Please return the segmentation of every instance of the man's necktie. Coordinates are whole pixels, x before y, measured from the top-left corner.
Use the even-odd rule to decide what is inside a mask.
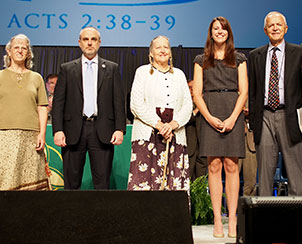
[[[271,68],[269,82],[268,101],[268,105],[271,109],[276,110],[280,103],[279,94],[279,85],[278,66],[278,60],[276,55],[276,51],[279,49],[276,47],[273,49],[273,53],[271,63]]]
[[[86,116],[89,117],[93,115],[94,113],[94,109],[95,105],[94,100],[94,84],[93,71],[92,64],[95,62],[91,61],[88,61],[86,62],[87,66],[86,73],[86,77],[84,87],[84,107],[83,111]]]

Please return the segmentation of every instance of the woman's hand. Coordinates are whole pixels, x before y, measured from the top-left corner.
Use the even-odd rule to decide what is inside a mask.
[[[169,124],[172,128],[172,130],[176,130],[179,126],[178,122],[177,122],[174,120],[173,120],[169,122]]]
[[[236,122],[236,120],[231,117],[227,118],[227,119],[223,121],[224,125],[223,130],[222,128],[221,133],[228,132],[232,130]]]
[[[159,135],[160,134],[167,140],[171,141],[173,136],[173,131],[179,127],[179,124],[175,121],[173,120],[168,123],[163,123],[160,121],[157,123],[155,128],[159,131]]]
[[[164,123],[160,131],[158,132],[167,140],[171,140],[173,135],[173,128],[171,124],[169,123]]]
[[[37,137],[36,147],[36,151],[39,151],[44,149],[45,143],[45,134],[41,133],[39,133]]]
[[[219,119],[217,117],[211,116],[208,120],[208,122],[213,128],[219,132],[222,132],[222,130],[224,127],[224,122],[223,122]]]
[[[163,123],[159,120],[155,126],[155,130],[156,128],[159,132],[161,130],[164,124],[165,123]]]

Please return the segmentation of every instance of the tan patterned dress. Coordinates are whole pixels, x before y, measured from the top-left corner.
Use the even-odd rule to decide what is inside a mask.
[[[0,161],[0,190],[50,190],[46,168],[48,169],[45,158],[44,151],[36,151],[36,143],[40,128],[37,107],[47,105],[47,98],[44,83],[42,78],[38,73],[31,71],[25,73],[21,75],[5,68],[5,70],[0,71]]]
[[[0,130],[0,180],[0,190],[48,190],[49,188],[48,179],[46,173],[47,166],[46,164],[44,151],[36,151],[35,149],[38,132],[34,131],[18,130]]]

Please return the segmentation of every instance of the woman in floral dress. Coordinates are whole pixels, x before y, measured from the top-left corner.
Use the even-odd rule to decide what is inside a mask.
[[[131,110],[134,115],[134,120],[132,132],[132,152],[128,184],[128,190],[184,190],[189,191],[189,163],[186,148],[185,124],[189,121],[192,111],[192,102],[185,75],[180,69],[173,67],[171,50],[168,38],[163,36],[158,36],[151,41],[149,52],[149,57],[150,63],[137,68],[131,92]],[[168,149],[168,160],[166,160],[166,149]]]

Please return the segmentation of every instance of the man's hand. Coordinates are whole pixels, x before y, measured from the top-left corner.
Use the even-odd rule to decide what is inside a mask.
[[[54,141],[55,145],[59,146],[60,147],[64,147],[68,144],[66,144],[66,139],[65,135],[63,131],[59,131],[55,133],[54,137]]]
[[[122,144],[123,140],[123,132],[118,130],[114,132],[111,139],[110,143],[112,143],[114,145],[118,145]]]

